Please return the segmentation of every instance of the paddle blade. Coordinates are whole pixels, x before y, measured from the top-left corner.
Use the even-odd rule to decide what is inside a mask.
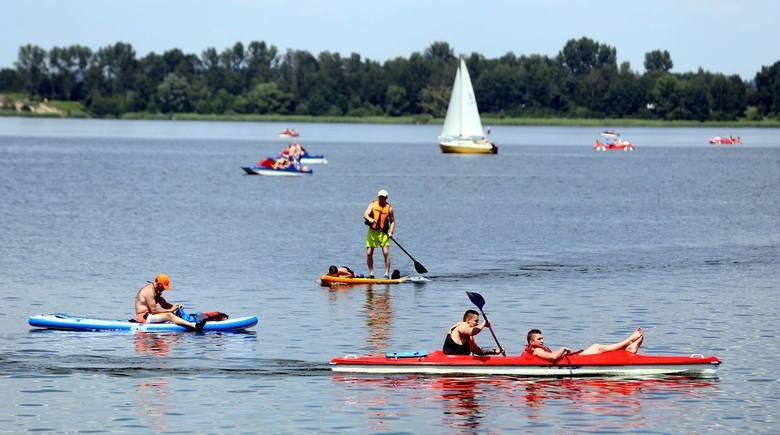
[[[414,265],[415,269],[418,273],[423,274],[428,272],[426,268],[420,263],[418,261],[414,261]]]
[[[484,298],[478,293],[472,292],[465,291],[467,292],[465,292],[473,304],[477,306],[480,310],[482,309],[485,303],[485,302]]]

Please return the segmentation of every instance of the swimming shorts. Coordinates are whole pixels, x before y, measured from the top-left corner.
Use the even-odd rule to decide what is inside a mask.
[[[139,323],[146,323],[148,317],[150,313],[147,311],[136,312],[136,316],[135,320]]]
[[[366,247],[368,248],[385,247],[390,245],[390,241],[387,234],[377,230],[369,229],[366,240]]]

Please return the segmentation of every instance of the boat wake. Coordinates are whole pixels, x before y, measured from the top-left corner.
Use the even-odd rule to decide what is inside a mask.
[[[332,374],[328,364],[297,360],[248,358],[227,361],[199,358],[164,358],[147,356],[137,357],[87,357],[81,356],[49,358],[41,358],[30,354],[30,358],[0,357],[3,364],[2,375],[15,377],[36,378],[47,376],[71,376],[83,374],[100,374],[114,377],[147,378],[165,376],[195,376],[260,377],[313,376]]]

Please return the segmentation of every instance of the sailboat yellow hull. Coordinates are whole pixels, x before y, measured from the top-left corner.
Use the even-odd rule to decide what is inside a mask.
[[[497,154],[498,148],[495,144],[488,142],[458,141],[454,141],[450,142],[445,142],[439,143],[442,153],[478,154]]]

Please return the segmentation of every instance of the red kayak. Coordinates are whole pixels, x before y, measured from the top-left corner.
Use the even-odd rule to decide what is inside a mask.
[[[687,356],[663,356],[636,354],[620,350],[594,355],[573,354],[562,358],[554,363],[535,356],[524,354],[512,356],[479,356],[447,355],[440,351],[436,351],[429,353],[419,352],[390,353],[383,356],[362,356],[348,355],[342,358],[335,358],[330,362],[332,371],[337,372],[393,374],[400,373],[446,374],[510,375],[536,377],[543,376],[607,376],[638,377],[668,375],[677,375],[701,378],[717,377],[717,370],[721,362],[717,357],[698,354]]]

